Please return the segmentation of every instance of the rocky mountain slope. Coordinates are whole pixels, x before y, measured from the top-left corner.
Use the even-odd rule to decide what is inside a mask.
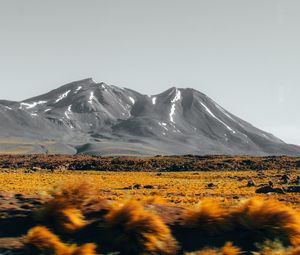
[[[193,89],[171,88],[161,94],[149,96],[141,94],[132,90],[96,82],[91,78],[67,84],[59,88],[42,95],[19,102],[0,100],[0,153],[59,153],[70,154],[83,153],[107,155],[145,155],[168,154],[219,154],[276,155],[300,155],[300,146],[286,144],[278,138],[253,126],[247,122],[230,113],[204,94]]]

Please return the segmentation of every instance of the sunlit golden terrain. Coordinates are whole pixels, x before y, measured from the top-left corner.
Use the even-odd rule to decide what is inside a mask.
[[[256,194],[255,191],[258,187],[265,185],[272,181],[275,187],[284,187],[288,184],[283,184],[280,178],[287,171],[273,170],[267,170],[262,172],[252,171],[236,171],[186,172],[166,172],[162,173],[148,172],[110,172],[57,170],[53,172],[46,170],[28,173],[28,170],[23,169],[15,170],[0,170],[0,191],[27,194],[41,194],[46,191],[53,189],[53,187],[62,185],[66,183],[72,183],[80,181],[86,182],[89,186],[98,191],[98,196],[113,200],[133,198],[142,199],[146,197],[155,196],[164,199],[169,202],[179,204],[196,204],[202,198],[210,198],[219,200],[220,203],[231,204],[244,199],[258,196],[266,198],[270,197],[289,204],[294,205],[300,204],[300,193],[270,194]],[[252,178],[256,186],[248,187],[247,182],[248,178]],[[294,180],[297,176],[297,171],[290,171],[289,174]]]

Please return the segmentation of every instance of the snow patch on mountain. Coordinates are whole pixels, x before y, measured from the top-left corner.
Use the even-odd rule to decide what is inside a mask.
[[[71,90],[69,90],[59,96],[55,101],[55,103],[57,103],[67,97]]]
[[[163,128],[168,131],[168,128],[166,127],[166,123],[158,122],[159,125]]]
[[[65,111],[65,116],[68,118],[66,119],[70,119],[70,116],[72,113],[71,109],[72,105],[69,105],[67,109],[67,111]]]
[[[177,101],[179,101],[181,98],[181,94],[180,90],[176,88],[176,92],[175,96],[171,101],[172,104],[169,115],[170,121],[173,123],[175,123],[174,118],[176,107],[176,105],[175,105]]]
[[[230,131],[233,133],[236,133],[236,131],[235,131],[229,126],[213,114],[211,111],[204,103],[200,102],[200,103],[205,109],[209,114],[210,115],[222,124]]]
[[[47,101],[39,101],[37,102],[28,103],[22,102],[21,101],[19,109],[25,109],[23,108],[27,109],[30,109],[36,107],[38,105],[47,103]]]
[[[135,105],[135,101],[130,95],[129,98],[133,105],[134,103]]]
[[[172,104],[171,109],[169,115],[170,120],[172,123],[176,123],[174,121],[174,117],[173,119],[175,112],[175,104]]]
[[[82,86],[78,86],[75,91],[75,95],[76,94],[82,89]]]
[[[181,99],[181,94],[180,90],[176,88],[176,92],[175,96],[171,102],[174,103],[175,103]]]
[[[92,104],[94,99],[95,99],[93,90],[91,93],[90,91],[90,96],[88,102],[88,103]]]
[[[156,103],[156,101],[157,97],[153,97],[152,100],[152,104],[155,105]]]

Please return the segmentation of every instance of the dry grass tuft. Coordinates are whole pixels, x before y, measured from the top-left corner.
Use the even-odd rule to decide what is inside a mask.
[[[57,220],[60,225],[59,227],[64,231],[67,232],[73,232],[79,229],[80,229],[86,225],[86,221],[85,221],[83,216],[81,212],[77,209],[71,208],[67,208],[57,212]]]
[[[96,244],[85,244],[79,247],[75,245],[67,245],[63,243],[60,239],[47,228],[42,226],[38,226],[31,229],[28,233],[25,239],[25,244],[30,251],[30,254],[40,254],[44,252],[48,254],[63,255],[96,255]]]
[[[33,247],[39,250],[46,250],[53,251],[53,252],[60,249],[63,249],[65,245],[62,243],[60,239],[47,228],[43,226],[38,226],[29,230],[25,240],[25,244],[28,246]]]
[[[157,215],[145,210],[142,205],[134,201],[129,201],[124,204],[115,206],[105,217],[105,221],[107,233],[113,242],[113,246],[118,250],[125,254],[142,254],[146,253],[157,254],[176,254],[177,247],[174,239],[171,234],[170,230]]]
[[[213,249],[207,248],[200,251],[198,251],[190,253],[186,253],[185,255],[235,255],[242,254],[241,250],[237,247],[233,246],[233,244],[229,242],[222,247],[222,248],[218,250],[217,249]]]
[[[220,250],[222,255],[236,255],[241,253],[241,252],[240,248],[233,246],[233,244],[229,242],[227,243],[226,243],[224,247],[220,248],[222,249]]]
[[[43,208],[37,212],[37,216],[38,220],[43,222],[47,225],[51,225],[58,231],[62,233],[69,233],[77,230],[85,226],[86,223],[82,214],[80,210],[73,208],[68,207],[68,204],[59,203],[55,200],[52,200],[46,203],[44,208]]]
[[[67,185],[60,189],[50,192],[51,197],[45,204],[43,208],[36,213],[37,219],[44,222],[48,225],[52,225],[54,228],[63,233],[66,232],[72,232],[84,227],[86,223],[83,216],[82,212],[81,212],[93,197],[89,189],[85,183],[71,184]]]
[[[252,254],[257,255],[300,255],[300,247],[290,247],[286,248],[283,246],[281,242],[277,241],[272,242],[270,241],[266,241],[266,242],[260,245],[259,246],[259,252],[255,252]]]
[[[59,202],[63,204],[64,204],[65,208],[69,207],[70,208],[75,208],[81,210],[83,210],[88,203],[93,199],[94,195],[88,184],[84,182],[72,182],[74,183],[69,183],[57,189],[52,190],[49,195],[50,195],[55,202]]]
[[[200,251],[198,251],[187,253],[184,254],[186,255],[219,255],[218,251],[214,249],[207,248]]]
[[[72,255],[95,255],[96,253],[96,245],[92,243],[87,243],[89,244],[85,244],[77,248],[76,248],[72,251]]]
[[[300,248],[293,248],[285,249],[283,248],[278,250],[270,248],[266,248],[261,251],[256,253],[252,253],[255,255],[300,255]]]
[[[181,225],[184,227],[197,229],[198,231],[202,231],[210,235],[216,234],[231,228],[231,224],[228,217],[228,211],[226,211],[218,205],[215,201],[211,200],[203,200],[197,207],[189,209],[184,210],[181,216]]]
[[[285,244],[291,244],[295,246],[300,245],[300,221],[299,214],[292,209],[277,202],[273,201],[264,201],[264,200],[255,198],[247,201],[241,204],[238,208],[234,209],[231,215],[232,220],[236,225],[237,229],[243,229],[247,231],[252,232],[257,236],[261,238],[272,240],[278,239]]]

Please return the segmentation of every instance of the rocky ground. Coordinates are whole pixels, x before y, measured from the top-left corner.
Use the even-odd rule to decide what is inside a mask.
[[[32,171],[41,169],[60,170],[88,170],[111,171],[159,171],[163,172],[174,171],[190,171],[231,170],[265,170],[269,169],[278,170],[285,170],[300,169],[300,157],[274,156],[265,157],[233,156],[196,156],[192,155],[178,156],[162,156],[158,155],[154,157],[135,158],[131,157],[105,157],[82,155],[68,156],[70,155],[46,155],[0,155],[0,168],[13,169],[26,168]]]

